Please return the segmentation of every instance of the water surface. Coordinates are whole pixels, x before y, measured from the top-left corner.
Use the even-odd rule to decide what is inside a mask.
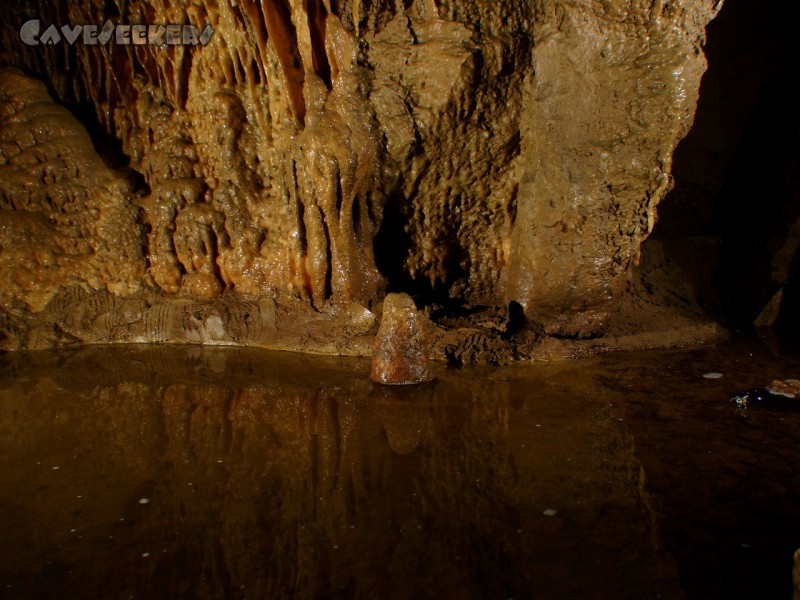
[[[523,367],[440,369],[435,382],[415,388],[386,388],[370,383],[368,362],[239,349],[172,347],[97,347],[66,351],[0,355],[0,598],[717,598],[790,597],[792,551],[800,545],[800,412],[784,409],[737,410],[729,400],[731,393],[800,374],[800,361],[750,339],[697,350],[645,352]],[[703,379],[710,370],[724,373],[722,380]]]

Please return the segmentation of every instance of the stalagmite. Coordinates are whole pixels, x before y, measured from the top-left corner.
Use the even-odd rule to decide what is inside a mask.
[[[407,294],[388,294],[383,304],[383,315],[379,329],[373,355],[371,377],[374,382],[391,385],[398,385],[422,383],[431,379],[430,362],[431,353],[430,324],[425,316],[418,313],[413,300]]]

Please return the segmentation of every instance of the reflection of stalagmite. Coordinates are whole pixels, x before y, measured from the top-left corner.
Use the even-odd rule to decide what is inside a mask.
[[[412,388],[398,387],[375,386],[372,397],[375,402],[375,411],[382,424],[389,447],[397,454],[403,455],[410,454],[415,451],[430,433],[430,416],[425,409],[431,401],[436,391],[435,384]]]

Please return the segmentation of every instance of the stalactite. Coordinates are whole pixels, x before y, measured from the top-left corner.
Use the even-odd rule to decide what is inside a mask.
[[[304,7],[307,16],[309,29],[312,53],[312,63],[313,69],[317,76],[320,77],[329,89],[332,87],[331,80],[331,71],[325,47],[327,11],[322,0],[304,0]]]
[[[263,15],[267,31],[278,55],[284,74],[294,116],[302,125],[304,121],[306,109],[303,94],[304,70],[302,59],[299,52],[296,31],[291,16],[291,10],[288,0],[260,0]]]

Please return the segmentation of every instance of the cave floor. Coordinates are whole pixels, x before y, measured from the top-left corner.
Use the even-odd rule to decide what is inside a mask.
[[[696,349],[611,354],[578,360],[499,368],[440,368],[435,382],[414,388],[383,388],[368,381],[369,362],[245,349],[129,346],[0,355],[0,598],[789,598],[793,552],[800,543],[800,402],[740,409],[729,400],[734,393],[800,375],[800,358],[754,337]],[[710,371],[724,374],[719,380],[702,377]]]

